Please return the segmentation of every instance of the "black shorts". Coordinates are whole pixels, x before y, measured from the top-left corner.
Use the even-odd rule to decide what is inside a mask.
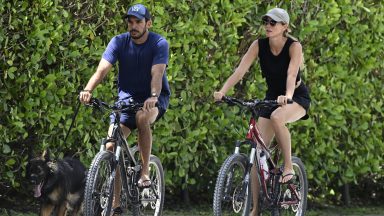
[[[308,113],[310,106],[311,98],[310,100],[309,92],[307,88],[304,84],[305,83],[301,83],[299,87],[296,88],[294,94],[292,98],[293,101],[297,103],[305,109],[306,113],[301,119],[304,120],[309,118]],[[265,118],[270,119],[271,113],[279,107],[277,106],[273,107],[263,107],[260,109],[259,116]],[[278,96],[272,96],[267,94],[267,95],[264,100],[276,100]]]
[[[136,113],[128,112],[122,112],[120,116],[120,123],[129,128],[131,131],[137,128],[135,114],[136,116]],[[155,121],[156,121],[162,117],[166,111],[166,110],[161,107],[158,107],[159,111]],[[110,117],[110,122],[112,125],[115,121],[115,115],[111,114]]]

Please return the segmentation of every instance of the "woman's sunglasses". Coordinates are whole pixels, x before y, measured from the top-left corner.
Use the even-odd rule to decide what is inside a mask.
[[[269,24],[272,26],[275,26],[278,22],[272,19],[266,18],[262,18],[262,22],[264,26],[265,24],[265,26]]]

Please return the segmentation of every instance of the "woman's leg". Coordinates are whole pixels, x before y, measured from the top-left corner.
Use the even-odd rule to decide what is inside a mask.
[[[252,167],[251,172],[251,183],[252,187],[253,207],[251,213],[250,211],[250,216],[256,216],[258,212],[258,199],[260,187],[259,182],[257,176],[257,171],[255,163]],[[260,117],[258,120],[258,128],[264,141],[267,146],[269,146],[274,136],[274,131],[270,120],[266,118]]]
[[[275,132],[276,138],[279,144],[283,154],[284,162],[284,170],[282,176],[281,182],[284,183],[290,180],[294,176],[289,174],[293,173],[293,169],[291,157],[291,136],[286,124],[287,123],[293,122],[298,120],[305,115],[306,112],[304,108],[295,102],[292,104],[288,104],[280,107],[275,110],[271,115],[271,123]]]

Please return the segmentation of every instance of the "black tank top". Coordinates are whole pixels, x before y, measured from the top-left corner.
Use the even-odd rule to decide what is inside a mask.
[[[288,37],[281,52],[276,56],[272,53],[270,47],[269,42],[269,38],[258,39],[259,50],[259,54],[258,54],[260,66],[262,71],[262,75],[266,80],[268,87],[267,93],[267,97],[275,98],[280,95],[285,95],[286,90],[286,86],[287,74],[290,61],[289,49],[294,40]],[[300,79],[300,68],[297,76],[296,81],[297,83]]]

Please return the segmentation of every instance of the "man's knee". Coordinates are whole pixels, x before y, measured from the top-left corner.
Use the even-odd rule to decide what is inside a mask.
[[[141,113],[137,115],[136,116],[136,123],[138,128],[142,127],[149,126],[149,115],[143,114],[145,113]]]
[[[158,110],[153,110],[149,112],[137,112],[136,117],[136,123],[138,128],[143,127],[148,127],[155,121],[158,114],[159,113]]]

